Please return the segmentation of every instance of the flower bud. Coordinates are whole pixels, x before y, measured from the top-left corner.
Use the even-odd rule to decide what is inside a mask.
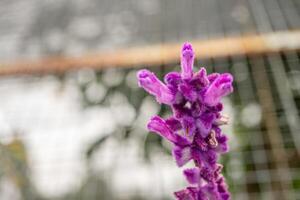
[[[191,44],[185,42],[182,48],[181,55],[181,68],[182,72],[181,73],[182,79],[188,79],[192,78],[193,74],[193,70],[194,56],[194,52]]]

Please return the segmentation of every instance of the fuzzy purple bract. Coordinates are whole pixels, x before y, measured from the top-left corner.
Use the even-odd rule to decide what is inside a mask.
[[[164,79],[164,83],[157,78],[155,74],[145,69],[139,71],[137,75],[139,86],[144,88],[147,92],[156,97],[157,102],[169,105],[172,109],[174,115],[167,119],[163,119],[158,116],[153,116],[148,124],[147,128],[151,131],[156,133],[169,141],[173,144],[172,154],[178,166],[181,167],[190,161],[194,162],[195,168],[184,169],[183,173],[187,181],[190,185],[185,189],[175,192],[175,197],[179,200],[227,200],[231,198],[223,176],[221,175],[222,165],[217,163],[219,155],[228,152],[228,147],[227,143],[228,139],[226,135],[222,133],[220,126],[228,123],[228,117],[222,114],[223,104],[220,102],[221,98],[229,94],[234,90],[232,85],[233,79],[232,75],[228,73],[221,74],[215,73],[208,75],[204,67],[197,72],[193,73],[193,66],[195,55],[192,45],[188,43],[184,43],[181,52],[181,73],[175,72],[171,72],[165,75]]]

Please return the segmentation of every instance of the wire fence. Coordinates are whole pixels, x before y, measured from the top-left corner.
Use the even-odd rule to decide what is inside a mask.
[[[96,70],[89,68],[73,71],[68,71],[62,74],[38,76],[28,75],[0,78],[0,199],[8,200],[31,199],[53,199],[57,200],[76,199],[172,199],[172,192],[181,188],[186,184],[170,156],[170,146],[159,138],[145,130],[145,125],[150,116],[155,114],[168,115],[169,111],[164,107],[158,107],[155,102],[137,87],[135,75],[136,68],[118,69],[111,65],[110,69]],[[231,0],[169,1],[165,0],[155,1],[82,1],[27,1],[1,1],[0,28],[0,43],[5,47],[0,50],[2,59],[31,58],[50,55],[79,55],[85,52],[156,43],[165,43],[190,39],[209,39],[267,33],[285,30],[296,30],[300,28],[299,12],[300,4],[298,0]],[[231,151],[222,158],[225,176],[228,180],[233,199],[300,199],[300,114],[300,51],[283,51],[271,54],[245,55],[199,60],[195,61],[197,67],[205,66],[209,72],[231,72],[235,78],[235,92],[224,102],[231,119],[231,124],[223,130],[229,135]],[[164,63],[150,68],[162,77],[164,73],[174,69],[179,70],[178,63]]]
[[[60,78],[52,76],[39,77],[31,76],[1,79],[2,130],[1,139],[8,149],[21,138],[21,144],[25,143],[26,149],[21,151],[30,161],[27,167],[29,171],[19,176],[28,178],[33,191],[29,199],[33,199],[38,193],[54,198],[57,194],[62,199],[69,199],[65,194],[72,188],[79,191],[69,198],[74,199],[97,199],[98,197],[110,199],[132,199],[134,195],[139,199],[155,199],[170,198],[171,193],[185,184],[180,175],[182,171],[176,168],[169,153],[170,147],[152,134],[148,135],[144,125],[148,118],[158,112],[167,116],[169,112],[156,106],[153,99],[148,97],[136,86],[135,77],[136,70],[126,69],[95,71],[88,69],[75,72],[69,72]],[[296,51],[288,54],[264,55],[257,57],[238,57],[219,60],[202,60],[197,62],[197,66],[207,66],[209,72],[231,72],[235,77],[235,93],[223,103],[230,109],[224,111],[231,116],[231,125],[224,131],[229,134],[231,150],[221,161],[225,166],[224,170],[234,199],[298,199],[300,194],[299,184],[300,178],[299,170],[300,166],[298,142],[300,94],[299,79],[299,59],[286,59],[290,56],[300,56]],[[151,69],[160,74],[172,69],[169,65]],[[103,187],[108,187],[112,190],[99,190]],[[15,173],[4,170],[4,174]],[[11,154],[15,154],[14,148]]]

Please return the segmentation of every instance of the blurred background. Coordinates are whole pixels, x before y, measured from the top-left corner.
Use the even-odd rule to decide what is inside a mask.
[[[180,45],[185,41],[192,41],[197,52],[196,70],[203,66],[210,72],[231,72],[235,78],[235,92],[223,101],[226,108],[224,112],[230,116],[231,124],[223,129],[230,138],[231,151],[219,161],[225,165],[224,172],[234,199],[300,199],[300,16],[300,0],[295,0],[100,0],[0,0],[0,200],[134,200],[173,199],[173,192],[186,186],[181,170],[176,167],[170,155],[170,145],[145,129],[145,125],[151,116],[157,114],[164,116],[171,115],[167,107],[158,105],[153,98],[137,87],[136,72],[139,68],[149,68],[161,78],[168,71],[180,69],[179,62]]]

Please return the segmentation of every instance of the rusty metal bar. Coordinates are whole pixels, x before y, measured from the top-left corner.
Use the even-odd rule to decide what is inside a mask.
[[[100,69],[112,67],[134,67],[141,66],[160,65],[164,63],[173,63],[178,62],[178,53],[182,43],[175,43],[173,44],[165,44],[141,47],[137,47],[128,49],[123,49],[107,52],[102,52],[93,54],[89,54],[78,57],[52,57],[42,58],[38,60],[22,60],[14,62],[0,64],[0,76],[30,74],[62,73],[68,70],[89,67],[97,69]],[[196,56],[200,59],[215,58],[242,55],[252,55],[266,53],[270,53],[294,50],[300,50],[300,30],[296,30],[294,31],[277,32],[259,35],[254,35],[238,37],[215,39],[213,39],[202,41],[197,40],[192,42],[198,55]]]

